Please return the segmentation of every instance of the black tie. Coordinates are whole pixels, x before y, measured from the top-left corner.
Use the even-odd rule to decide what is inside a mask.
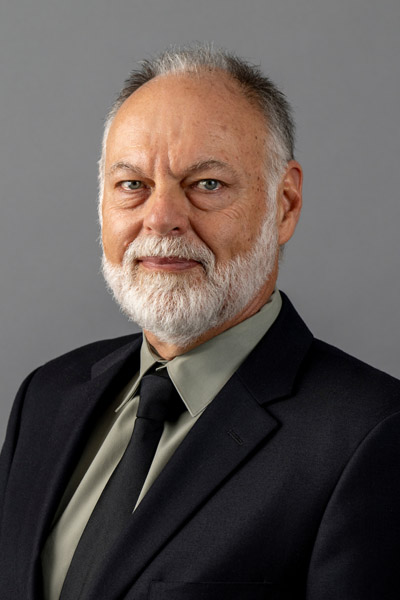
[[[139,392],[140,398],[134,430],[123,457],[109,480],[93,511],[77,547],[65,580],[60,599],[78,598],[85,581],[101,562],[112,547],[128,524],[154,457],[166,420],[175,421],[185,408],[169,377],[166,368],[146,375],[142,379]]]

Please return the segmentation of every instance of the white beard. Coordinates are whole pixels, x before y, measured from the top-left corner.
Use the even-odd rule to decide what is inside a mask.
[[[183,347],[187,346],[211,329],[226,322],[238,314],[248,305],[268,279],[274,269],[278,251],[278,236],[274,210],[269,209],[253,247],[247,253],[237,256],[226,263],[216,264],[215,256],[205,244],[192,244],[182,237],[139,237],[130,244],[125,253],[122,266],[112,264],[103,256],[102,266],[104,278],[123,312],[133,321],[152,333],[158,340]],[[174,273],[166,271],[150,272],[139,266],[136,260],[144,256],[172,256],[198,261],[203,268],[196,267],[184,272]]]

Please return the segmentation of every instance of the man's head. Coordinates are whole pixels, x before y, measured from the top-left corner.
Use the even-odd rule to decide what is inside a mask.
[[[293,233],[301,205],[301,169],[293,159],[293,126],[287,103],[282,94],[257,69],[230,55],[194,47],[144,63],[141,71],[131,76],[111,112],[106,125],[101,165],[102,231],[105,276],[124,310],[144,328],[150,340],[184,348],[213,335],[253,314],[266,302],[276,282],[278,249]]]

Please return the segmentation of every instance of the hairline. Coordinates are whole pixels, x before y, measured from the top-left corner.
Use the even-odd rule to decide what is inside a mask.
[[[102,225],[102,208],[104,192],[105,176],[106,148],[109,133],[114,120],[120,108],[137,90],[149,83],[162,77],[173,76],[203,76],[212,73],[220,72],[227,76],[230,81],[234,83],[237,90],[247,101],[250,106],[259,113],[264,122],[265,144],[264,170],[265,176],[265,181],[268,190],[267,197],[270,198],[270,191],[276,184],[279,177],[292,157],[288,155],[288,149],[280,139],[275,127],[271,123],[270,115],[266,114],[266,109],[262,107],[259,99],[236,78],[233,73],[223,67],[203,64],[199,66],[182,64],[182,68],[168,70],[158,73],[139,85],[126,97],[119,96],[113,104],[106,117],[103,132],[100,158],[98,162],[98,214],[100,226]]]

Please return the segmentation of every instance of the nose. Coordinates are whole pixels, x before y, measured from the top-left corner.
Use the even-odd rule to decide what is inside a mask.
[[[185,234],[189,228],[188,207],[188,202],[183,191],[180,189],[173,189],[154,190],[146,202],[146,209],[143,221],[143,227],[146,233],[161,236],[170,236],[168,235],[179,236]]]

